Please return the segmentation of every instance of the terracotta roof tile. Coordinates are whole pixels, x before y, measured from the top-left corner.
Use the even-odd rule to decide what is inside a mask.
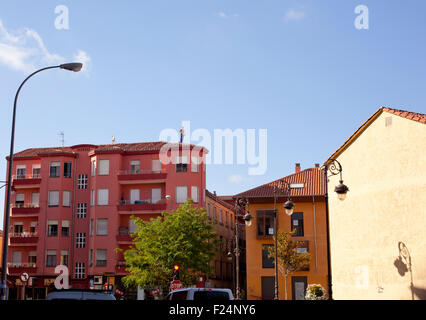
[[[159,151],[167,142],[157,141],[159,142],[150,142],[128,143],[117,144],[97,145],[93,145],[89,146],[94,150],[99,151],[122,151],[126,152],[149,151]],[[42,154],[53,153],[65,153],[76,154],[73,147],[78,147],[79,145],[72,147],[59,147],[37,148],[32,148],[24,150],[14,154],[14,157],[32,157],[37,156]],[[179,143],[170,143],[171,146],[179,146]],[[181,144],[184,146],[189,146],[193,147],[195,145],[185,144]]]
[[[290,184],[304,184],[303,187],[295,188],[291,188],[290,193],[290,197],[312,196],[325,195],[324,171],[320,168],[309,168],[311,169],[306,169],[299,172],[265,184],[260,186],[238,194],[233,197],[245,197],[249,198],[268,197],[274,197],[274,185],[277,185],[277,196],[287,196],[287,187],[286,182]],[[282,180],[286,181],[282,182]]]
[[[382,110],[396,115],[402,117],[415,121],[419,122],[424,123],[426,122],[426,114],[417,113],[404,110],[400,110],[386,107],[383,107]]]

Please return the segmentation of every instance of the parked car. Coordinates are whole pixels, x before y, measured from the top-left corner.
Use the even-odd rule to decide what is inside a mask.
[[[166,300],[186,300],[207,301],[219,301],[234,300],[234,298],[231,289],[207,288],[185,288],[181,289],[178,289],[171,292],[167,295]]]
[[[48,294],[46,300],[117,300],[112,293],[100,290],[84,290],[70,289],[68,290],[63,290],[53,291]]]

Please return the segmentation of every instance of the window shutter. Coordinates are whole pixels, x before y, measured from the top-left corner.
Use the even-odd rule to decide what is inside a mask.
[[[108,189],[98,189],[98,205],[108,205]]]
[[[154,204],[161,200],[161,188],[155,188],[151,189],[151,200],[153,204],[154,202]]]
[[[159,159],[153,159],[152,162],[152,171],[155,172],[161,172],[161,163]]]
[[[70,191],[63,191],[63,206],[69,207],[70,205]]]
[[[109,173],[109,160],[99,160],[99,175],[108,175]]]
[[[191,189],[191,197],[194,202],[194,203],[198,203],[198,187],[196,186],[192,186]]]
[[[180,186],[176,187],[176,202],[179,203],[184,203],[187,199],[187,187],[185,186]]]
[[[97,235],[107,235],[108,223],[108,219],[97,219],[97,223],[96,221],[97,227]]]
[[[59,191],[49,191],[49,205],[54,206],[60,205],[59,204]]]
[[[15,197],[15,201],[24,201],[25,195],[26,194],[20,193],[16,193]]]
[[[66,220],[62,220],[62,227],[67,228],[71,227],[70,226],[70,221]]]

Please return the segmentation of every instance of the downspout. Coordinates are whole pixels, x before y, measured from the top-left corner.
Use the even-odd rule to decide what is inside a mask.
[[[312,196],[313,202],[313,214],[314,232],[314,238],[315,256],[315,271],[317,272],[318,261],[317,248],[317,244],[316,227],[316,211],[315,198],[316,197]]]
[[[75,208],[76,196],[76,184],[75,182],[77,178],[78,180],[77,173],[77,158],[74,159],[74,160],[73,191],[72,212],[72,217],[71,232],[72,230],[71,237],[71,255],[70,259],[69,264],[71,264],[70,268],[69,282],[72,288],[72,285],[71,280],[74,273],[74,256],[75,226],[75,216],[76,212]]]

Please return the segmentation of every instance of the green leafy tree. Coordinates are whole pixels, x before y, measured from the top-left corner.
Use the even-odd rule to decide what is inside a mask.
[[[301,253],[297,252],[297,248],[303,245],[303,241],[295,241],[291,239],[292,235],[295,233],[295,229],[291,232],[278,231],[277,240],[277,244],[278,268],[280,272],[284,275],[285,285],[285,298],[287,301],[287,279],[289,275],[307,265],[310,263],[311,256],[309,252]],[[275,259],[275,251],[274,247],[268,248],[269,253],[268,257]]]
[[[210,262],[215,255],[219,242],[216,238],[216,234],[213,230],[213,223],[209,220],[205,209],[194,208],[192,200],[189,200],[172,213],[164,212],[158,217],[149,221],[144,221],[138,218],[134,218],[137,229],[133,244],[124,254],[126,269],[130,274],[122,278],[126,287],[135,285],[145,288],[161,288],[163,292],[167,292],[174,275],[173,265],[180,265],[179,278],[184,286],[194,284],[197,277],[210,273]]]

